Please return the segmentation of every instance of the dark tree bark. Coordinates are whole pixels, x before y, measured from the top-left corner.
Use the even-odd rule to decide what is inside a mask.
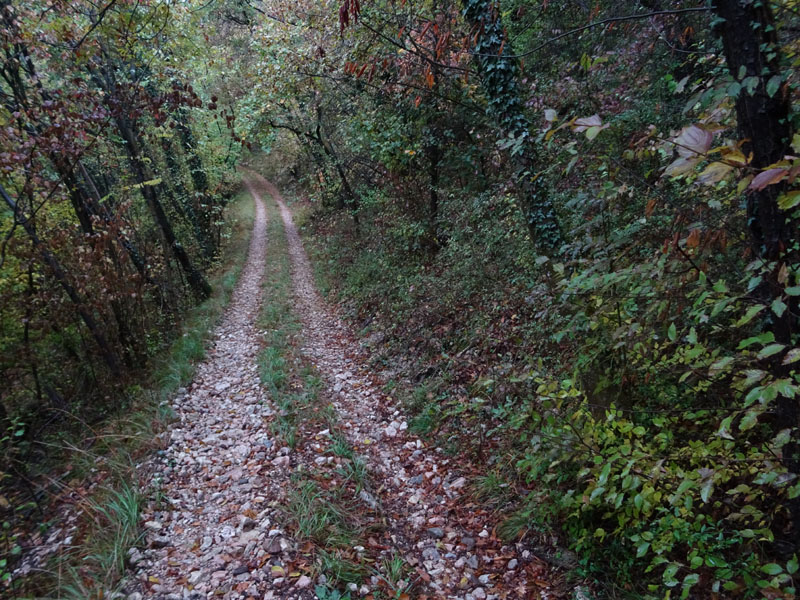
[[[428,208],[426,217],[429,241],[433,252],[437,251],[440,246],[438,232],[439,198],[438,190],[440,183],[440,169],[443,152],[441,146],[437,143],[432,143],[425,148],[425,153],[428,160],[428,164],[429,186],[430,186]]]
[[[285,129],[292,132],[301,142],[305,140],[312,142],[321,148],[324,154],[332,162],[341,182],[342,187],[341,191],[339,209],[350,209],[357,234],[360,228],[360,223],[357,211],[359,205],[357,196],[351,185],[343,165],[333,147],[323,138],[321,124],[322,117],[320,108],[317,113],[318,118],[314,131],[304,131],[291,125],[281,124],[270,120],[270,126],[274,128]],[[312,152],[312,157],[317,155]]]
[[[186,275],[190,286],[197,297],[203,300],[211,295],[211,288],[203,275],[194,266],[188,254],[178,240],[157,193],[158,185],[146,185],[152,179],[143,162],[137,138],[132,126],[123,116],[118,114],[115,119],[118,129],[125,143],[125,148],[135,180],[141,186],[140,190],[155,221],[162,233],[167,244]]]
[[[205,215],[201,220],[191,200],[180,202],[178,192],[175,188],[182,183],[180,164],[176,158],[174,145],[165,140],[162,147],[173,183],[167,186],[167,191],[173,206],[190,224],[195,238],[200,247],[206,262],[212,261],[217,249],[211,235],[212,221]]]
[[[127,253],[136,270],[144,281],[159,288],[160,291],[160,284],[152,279],[147,270],[146,262],[133,242],[126,237],[123,233],[116,231],[116,237]],[[107,209],[103,205],[101,201],[102,196],[96,186],[93,178],[83,164],[79,162],[78,167],[91,193],[89,197],[91,201],[91,207],[93,214],[99,216],[107,225],[111,225],[114,219]]]
[[[314,135],[308,134],[311,138],[316,140],[333,163],[342,183],[343,197],[346,206],[351,212],[357,234],[360,229],[360,223],[357,211],[359,206],[358,197],[351,186],[342,162],[330,143],[323,138],[322,127],[323,115],[321,106],[318,102],[317,107],[317,120]]]
[[[751,167],[762,169],[781,159],[789,152],[792,131],[788,117],[790,108],[789,96],[784,86],[771,96],[767,93],[767,82],[779,72],[775,23],[767,2],[732,0],[716,0],[714,9],[723,21],[718,27],[730,73],[738,79],[753,77],[759,81],[752,94],[742,89],[735,101],[739,134],[743,142],[743,151],[746,156],[752,155]],[[771,185],[760,191],[749,191],[747,197],[747,206],[751,237],[757,254],[768,260],[776,260],[795,236],[796,226],[778,206],[777,197],[782,191],[782,185]]]

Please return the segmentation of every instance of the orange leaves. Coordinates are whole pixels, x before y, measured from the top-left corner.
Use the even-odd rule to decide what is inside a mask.
[[[349,61],[345,63],[343,70],[345,74],[354,75],[359,80],[369,66],[370,68],[367,80],[371,82],[377,67],[377,61],[373,61],[372,63],[365,63],[361,64]]]
[[[432,71],[428,71],[425,76],[425,81],[429,88],[433,88],[435,81]]]
[[[700,239],[700,230],[696,228],[692,229],[689,235],[686,240],[686,247],[691,249],[695,248],[699,245]]]

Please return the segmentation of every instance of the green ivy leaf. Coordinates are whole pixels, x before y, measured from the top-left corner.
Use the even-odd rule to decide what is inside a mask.
[[[786,310],[787,306],[780,298],[776,298],[771,305],[771,310],[780,318]]]
[[[769,97],[773,97],[780,87],[783,78],[779,75],[773,75],[768,81],[766,85],[766,91]]]
[[[775,575],[779,574],[783,572],[783,568],[779,564],[775,563],[769,563],[762,566],[761,571],[767,574],[771,575]]]

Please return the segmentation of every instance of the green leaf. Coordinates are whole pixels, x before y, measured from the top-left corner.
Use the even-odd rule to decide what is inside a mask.
[[[787,497],[788,499],[792,499],[797,498],[800,494],[800,482],[799,482],[787,490]]]
[[[668,330],[667,334],[670,341],[675,341],[677,338],[677,331],[676,327],[674,323],[671,323],[668,329]]]
[[[779,564],[775,563],[769,563],[762,566],[761,571],[767,574],[771,575],[775,575],[779,574],[783,572],[783,568]]]
[[[785,345],[777,343],[773,343],[766,346],[758,353],[757,358],[762,359],[767,358],[776,354],[784,349]]]
[[[644,556],[646,554],[650,547],[650,542],[644,542],[637,547],[637,552],[636,554],[637,558],[640,557]]]
[[[598,126],[593,126],[588,128],[585,132],[585,134],[588,140],[594,140],[603,128]]]
[[[705,558],[705,562],[706,566],[713,567],[725,567],[729,565],[725,560],[720,557],[714,555],[710,555]]]
[[[779,75],[773,75],[768,81],[766,85],[766,92],[769,97],[773,97],[780,87],[783,78]]]
[[[701,489],[701,498],[703,502],[707,502],[712,493],[714,488],[714,484],[713,479],[709,478],[704,484]]]
[[[699,574],[696,573],[692,573],[685,576],[683,582],[683,586],[686,588],[690,588],[696,584],[699,580]]]
[[[711,162],[700,174],[695,181],[699,184],[706,185],[713,185],[717,183],[727,176],[733,169],[733,166],[720,162]]]
[[[663,576],[663,581],[666,586],[671,587],[675,586],[678,582],[675,576],[680,567],[680,566],[674,563],[672,563],[666,567]]]
[[[800,190],[796,190],[792,191],[789,191],[782,194],[778,197],[777,202],[780,209],[785,211],[791,209],[800,204]]]
[[[765,332],[758,335],[742,340],[737,347],[737,349],[743,349],[748,347],[753,344],[758,343],[765,345],[775,341],[774,334],[771,332]]]
[[[736,322],[735,326],[739,327],[746,324],[752,320],[756,315],[766,308],[766,306],[762,304],[758,304],[753,306],[749,307],[744,316],[743,316]]]
[[[772,311],[779,317],[781,317],[788,307],[780,298],[776,298],[772,303],[771,306]]]
[[[734,361],[733,357],[728,356],[720,359],[713,363],[709,368],[709,374],[713,375],[718,373],[724,369]]]
[[[752,428],[756,424],[758,419],[759,413],[754,410],[749,410],[751,411],[746,412],[743,417],[739,424],[740,431],[746,431]]]
[[[797,572],[799,567],[798,562],[797,556],[795,555],[787,562],[786,567],[786,572],[791,575]]]

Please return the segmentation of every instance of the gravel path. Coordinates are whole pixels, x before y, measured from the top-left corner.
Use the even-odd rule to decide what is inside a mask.
[[[372,572],[361,587],[351,589],[351,598],[450,598],[468,600],[548,597],[545,564],[520,545],[505,545],[495,536],[493,515],[470,500],[466,464],[407,432],[407,421],[395,401],[384,393],[380,377],[370,370],[362,347],[316,292],[307,257],[289,211],[275,186],[253,172],[248,174],[245,182],[256,203],[256,218],[247,261],[213,345],[190,387],[178,394],[173,403],[177,418],[167,448],[151,467],[161,477],[160,502],[152,504],[145,515],[146,549],[128,552],[137,588],[127,599],[155,598],[162,600],[217,598],[234,600],[315,599],[314,586],[326,580],[313,572],[313,549],[292,539],[282,510],[291,473],[330,470],[331,481],[340,458],[328,457],[331,436],[314,424],[299,428],[300,441],[293,451],[274,440],[269,426],[276,414],[259,381],[256,357],[263,344],[257,325],[266,256],[266,211],[258,192],[265,189],[278,204],[288,240],[294,287],[295,309],[302,323],[303,354],[324,379],[323,400],[335,408],[340,426],[356,453],[366,461],[370,484],[354,500],[371,519],[381,522],[381,531],[370,538],[369,549],[357,547],[352,552],[374,557]],[[387,595],[383,558],[400,556],[407,568],[408,595]]]

